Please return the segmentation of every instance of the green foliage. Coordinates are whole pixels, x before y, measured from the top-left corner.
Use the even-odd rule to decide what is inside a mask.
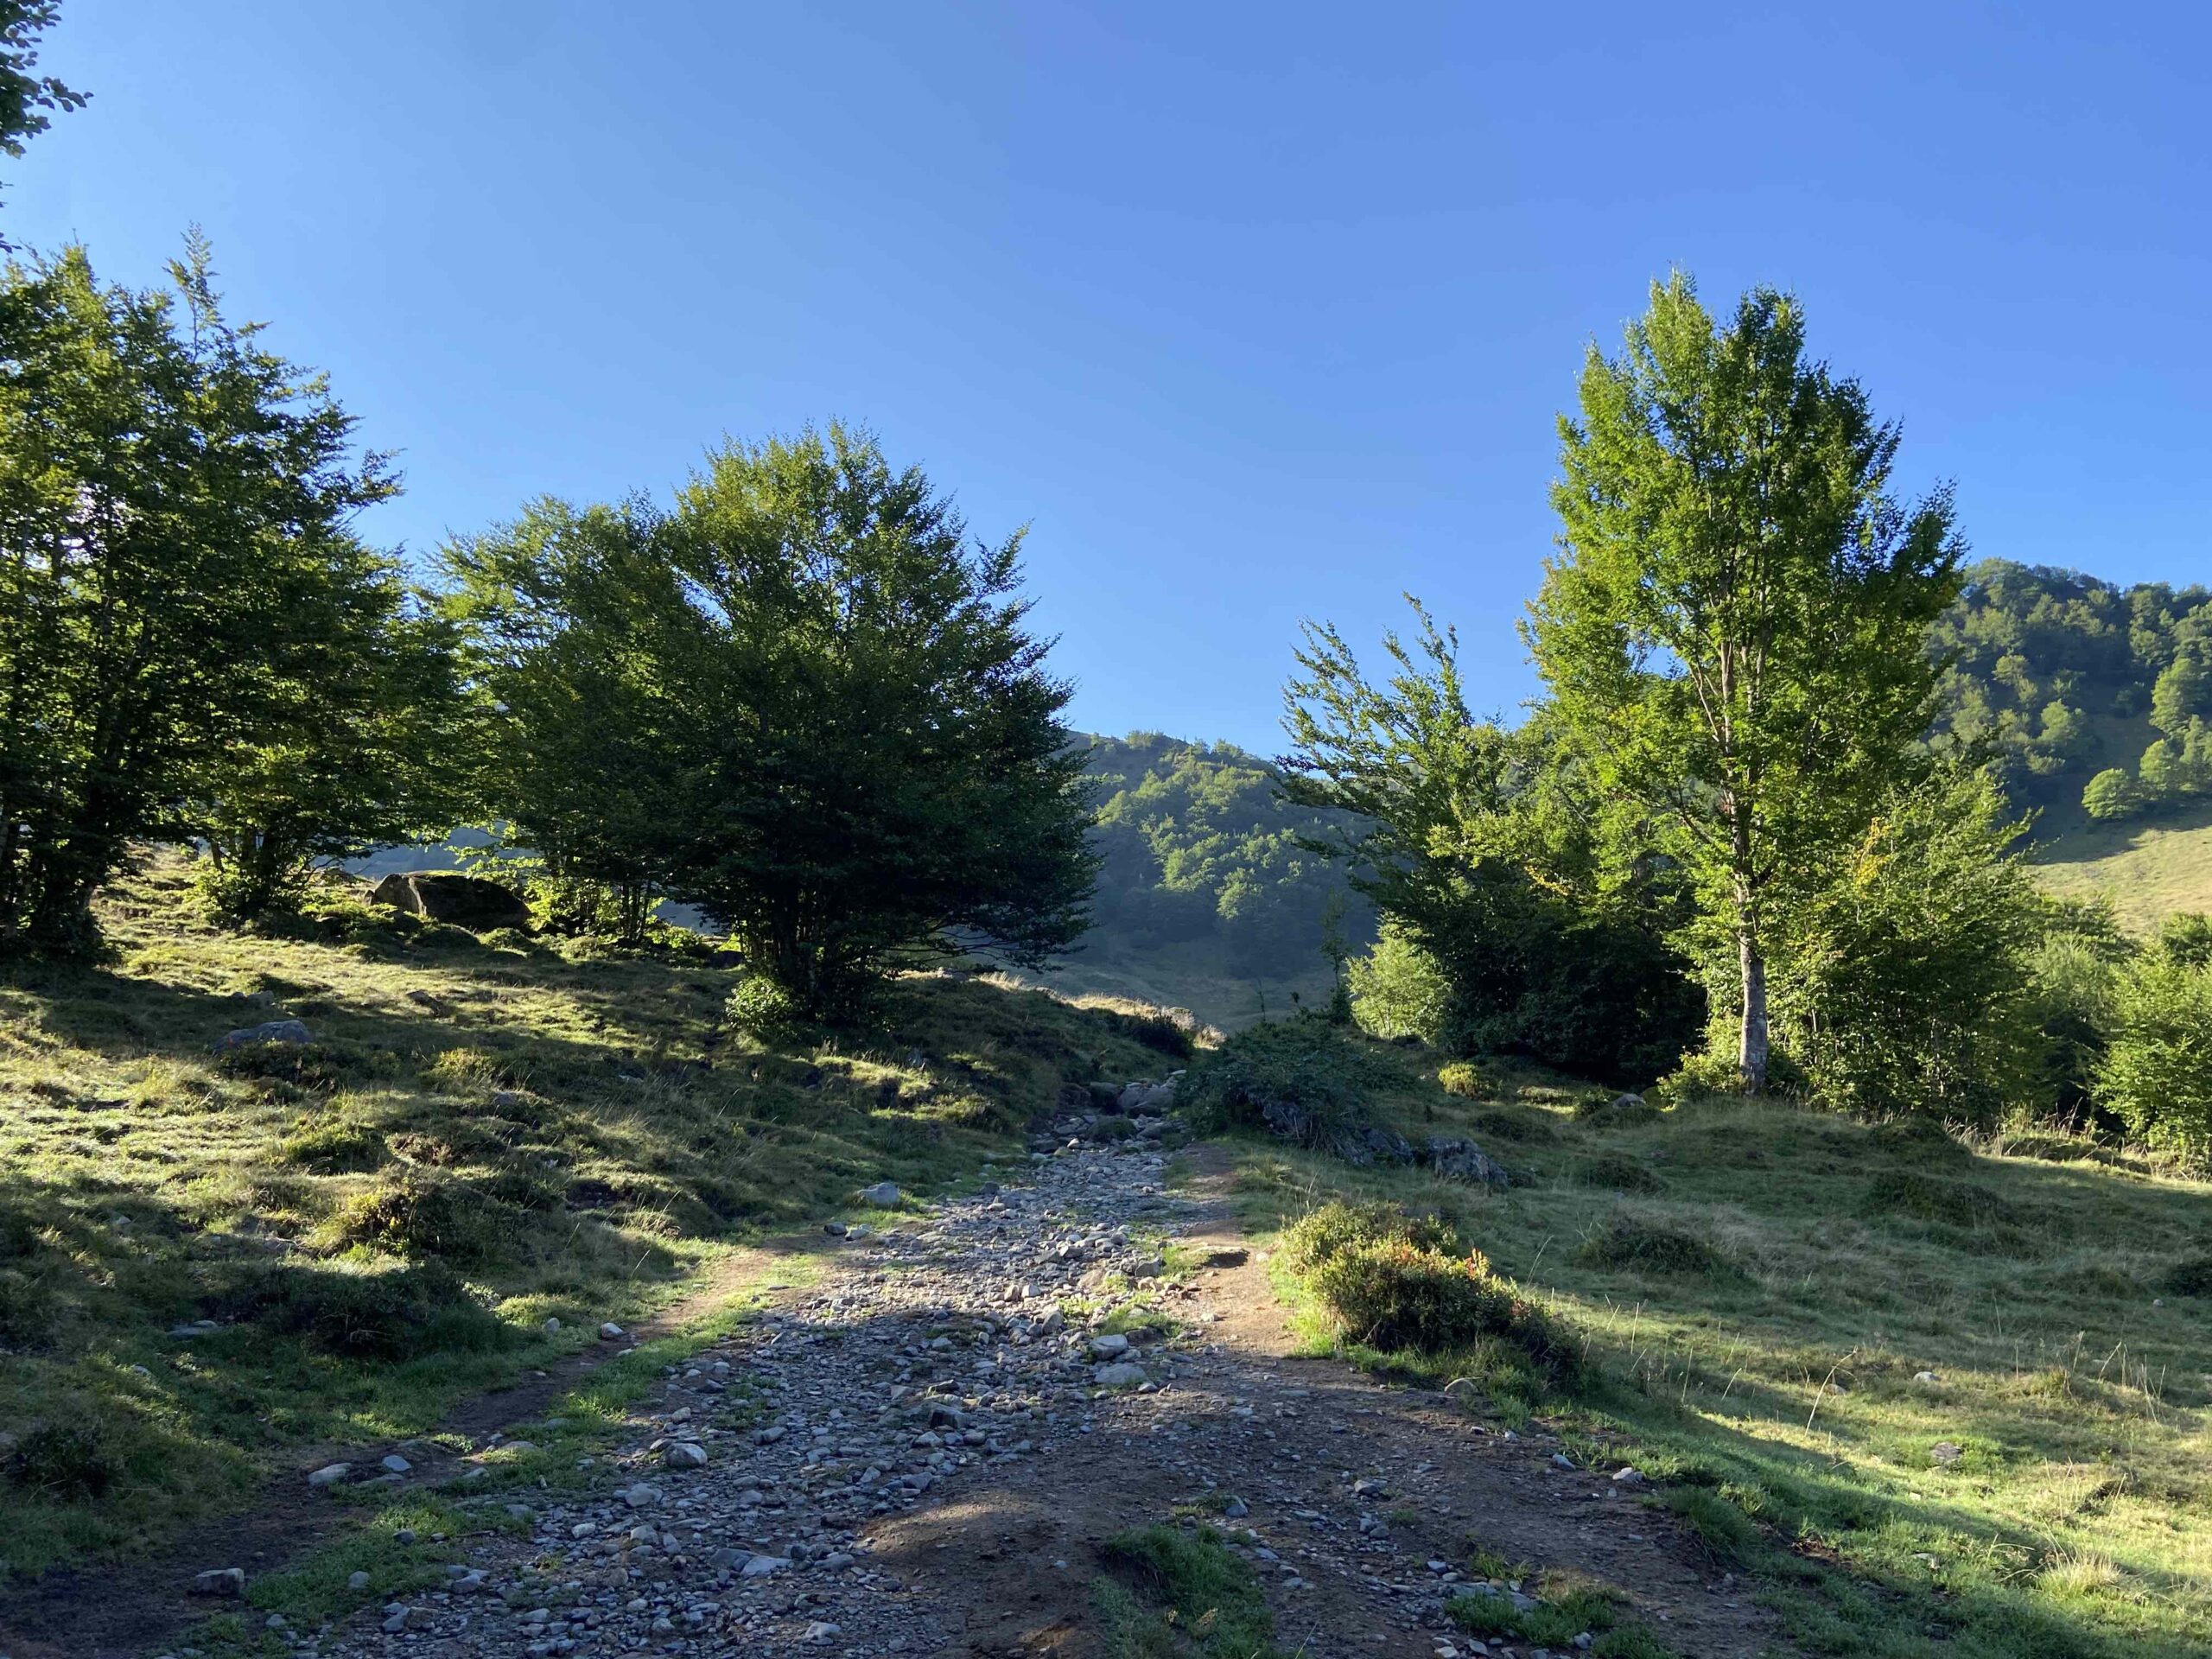
[[[442,1257],[453,1262],[479,1262],[493,1256],[499,1248],[497,1207],[460,1190],[454,1183],[412,1173],[356,1193],[340,1206],[333,1217],[333,1231],[337,1242],[418,1257]]]
[[[1586,1650],[1604,1659],[1671,1659],[1670,1652],[1644,1625],[1625,1619],[1626,1597],[1610,1586],[1563,1574],[1560,1582],[1546,1581],[1541,1599],[1524,1609],[1505,1591],[1484,1586],[1457,1595],[1446,1604],[1446,1611],[1459,1628],[1478,1637],[1500,1637],[1560,1650],[1573,1650],[1579,1637],[1594,1636]]]
[[[73,111],[87,103],[87,95],[70,89],[57,79],[35,73],[40,36],[58,20],[60,0],[0,0],[0,152],[19,159],[25,152],[25,139],[48,130],[51,120],[46,111]],[[0,239],[0,252],[8,251],[10,245]]]
[[[1383,683],[1370,683],[1345,642],[1327,626],[1308,626],[1298,658],[1302,672],[1286,690],[1287,724],[1295,747],[1283,788],[1294,801],[1345,815],[1339,827],[1317,843],[1343,860],[1398,938],[1363,969],[1369,991],[1411,1007],[1427,1000],[1422,957],[1447,989],[1441,1010],[1421,1014],[1433,1040],[1463,1052],[1521,1054],[1576,1073],[1642,1082],[1667,1071],[1702,1022],[1700,998],[1662,936],[1676,922],[1675,892],[1656,865],[1607,870],[1602,814],[1541,716],[1514,733],[1471,721],[1462,695],[1455,638],[1416,606],[1417,647],[1385,637],[1394,671]]]
[[[1314,1014],[1253,1026],[1232,1036],[1185,1077],[1178,1098],[1201,1132],[1232,1127],[1265,1127],[1315,1149],[1326,1150],[1356,1162],[1370,1162],[1368,1092],[1382,1076],[1356,1043],[1346,1040],[1340,1028]]]
[[[1505,1343],[1556,1380],[1572,1375],[1575,1359],[1541,1312],[1524,1300],[1478,1251],[1465,1251],[1450,1227],[1432,1219],[1408,1216],[1387,1205],[1353,1205],[1334,1201],[1304,1217],[1285,1236],[1287,1261],[1351,1340],[1388,1352],[1403,1351],[1427,1357],[1448,1356],[1490,1338]]]
[[[1452,1004],[1451,985],[1433,957],[1398,923],[1386,922],[1370,951],[1347,963],[1346,975],[1353,1019],[1363,1032],[1386,1040],[1411,1036],[1435,1046],[1446,1041]]]
[[[1446,1093],[1470,1099],[1481,1099],[1489,1092],[1489,1082],[1481,1068],[1469,1061],[1450,1062],[1438,1069],[1437,1082]]]
[[[2097,1069],[2097,1097],[2145,1141],[2200,1163],[2212,1161],[2212,961],[2203,949],[2203,918],[2176,918],[2158,947],[2117,975],[2112,991],[2112,1021],[2108,1044]]]
[[[1101,860],[1094,925],[1084,947],[1116,959],[1204,942],[1217,945],[1231,971],[1258,976],[1320,951],[1330,906],[1347,893],[1343,874],[1308,844],[1338,823],[1339,815],[1300,807],[1283,797],[1273,766],[1230,744],[1190,744],[1154,733],[1134,733],[1124,738],[1093,737],[1084,754],[1084,768],[1099,796],[1091,842]],[[1353,917],[1353,931],[1364,931],[1364,917]]]
[[[727,1015],[733,1025],[754,1035],[771,1038],[790,1033],[799,1021],[799,1010],[791,994],[774,980],[760,975],[747,975],[731,993],[727,1004]]]
[[[1935,737],[1990,754],[2014,810],[2037,810],[2063,830],[2074,828],[2075,806],[2092,821],[2115,821],[2159,810],[2207,787],[2205,665],[2212,645],[2212,593],[2149,582],[2126,588],[2076,572],[1990,560],[1970,569],[1961,596],[1929,633],[1930,660],[1946,664]]]
[[[105,1497],[120,1473],[95,1426],[82,1421],[44,1421],[33,1426],[0,1460],[0,1473],[16,1487],[54,1498],[95,1501]]]
[[[1025,965],[1039,965],[1083,931],[1094,865],[1086,849],[1083,759],[1059,718],[1070,691],[1044,671],[1046,645],[1026,632],[1016,535],[996,545],[970,543],[964,524],[918,468],[894,474],[871,438],[834,424],[826,433],[718,449],[664,512],[636,499],[618,509],[540,503],[513,524],[448,549],[454,614],[475,631],[484,684],[505,713],[493,762],[499,805],[551,870],[696,904],[738,937],[755,969],[779,981],[808,1014],[848,1013],[890,967],[984,949]]]
[[[1643,1159],[1623,1153],[1607,1151],[1577,1166],[1573,1176],[1580,1185],[1624,1193],[1650,1194],[1663,1191],[1665,1183]]]
[[[232,744],[258,742],[291,688],[272,665],[271,639],[289,638],[296,601],[324,587],[332,562],[358,559],[343,526],[353,512],[394,491],[378,456],[350,464],[351,421],[321,381],[265,349],[254,329],[227,323],[213,291],[207,248],[195,239],[165,292],[99,286],[81,248],[32,265],[10,264],[0,280],[0,531],[12,553],[0,563],[0,679],[13,688],[0,714],[0,939],[63,950],[88,944],[91,896],[118,867],[131,838],[191,828],[189,804]]]
[[[2006,849],[2017,827],[2004,819],[2002,798],[1986,775],[1941,767],[1916,787],[1892,797],[1839,858],[1834,877],[1779,911],[1770,938],[1775,1029],[1818,1103],[1875,1117],[1916,1111],[1989,1125],[2025,1096],[2038,1046],[2032,1027],[2031,967],[2047,911],[2020,857]]]
[[[1106,1541],[1100,1554],[1109,1574],[1096,1587],[1108,1659],[1274,1659],[1272,1618],[1253,1567],[1210,1529],[1154,1526],[1120,1534]]]
[[[218,1299],[225,1313],[248,1319],[271,1333],[300,1338],[315,1351],[346,1358],[397,1362],[430,1353],[488,1351],[507,1344],[513,1334],[470,1295],[465,1285],[442,1260],[385,1271],[351,1272],[323,1268],[288,1267],[273,1269]]]
[[[1618,359],[1591,349],[1581,379],[1580,416],[1560,420],[1562,478],[1553,492],[1563,532],[1526,632],[1555,718],[1603,795],[1640,808],[1651,843],[1688,874],[1701,911],[1735,949],[1740,1062],[1753,1089],[1764,1086],[1767,1065],[1766,966],[1777,908],[1793,884],[1859,840],[1910,770],[1912,753],[1935,706],[1935,671],[1921,651],[1926,631],[1957,592],[1960,553],[1945,494],[1905,508],[1887,495],[1899,435],[1873,417],[1862,389],[1806,359],[1803,313],[1792,298],[1763,289],[1745,296],[1728,324],[1717,327],[1681,273],[1655,288]]]

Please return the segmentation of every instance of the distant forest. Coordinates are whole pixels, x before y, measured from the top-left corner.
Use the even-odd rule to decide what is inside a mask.
[[[2039,839],[2081,828],[2085,821],[2154,813],[2212,791],[2212,591],[2145,582],[2125,588],[2079,572],[1990,560],[1972,568],[1962,595],[1932,632],[1930,649],[1956,658],[1945,681],[1939,731],[1990,748],[2002,787],[2016,810],[2037,811]]]

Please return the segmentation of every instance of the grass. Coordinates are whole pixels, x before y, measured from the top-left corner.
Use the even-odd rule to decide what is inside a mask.
[[[1162,1021],[948,976],[899,981],[871,1029],[762,1043],[724,1019],[733,976],[696,954],[626,955],[502,935],[486,942],[334,898],[299,938],[246,938],[200,921],[184,863],[162,859],[103,904],[108,958],[92,965],[9,964],[0,975],[0,1560],[14,1571],[122,1558],[247,1502],[263,1478],[318,1447],[372,1445],[430,1433],[457,1402],[590,1343],[601,1320],[632,1324],[729,1265],[734,1249],[851,1205],[857,1187],[883,1178],[927,1193],[1021,1148],[1017,1134],[1065,1082],[1159,1074]],[[293,1016],[314,1032],[308,1048],[211,1052],[228,1029]]]
[[[1550,1648],[1571,1649],[1577,1638],[1586,1634],[1593,1637],[1586,1650],[1605,1659],[1671,1659],[1671,1652],[1643,1624],[1624,1616],[1628,1599],[1617,1589],[1580,1575],[1558,1573],[1543,1576],[1535,1586],[1534,1606],[1520,1607],[1510,1595],[1491,1586],[1454,1597],[1446,1610],[1459,1628],[1480,1637],[1498,1637]]]
[[[1372,1109],[1403,1131],[1501,1141],[1532,1183],[1499,1192],[1445,1183],[1418,1171],[1364,1170],[1255,1137],[1235,1141],[1236,1189],[1249,1227],[1283,1227],[1332,1198],[1389,1201],[1440,1220],[1536,1303],[1585,1358],[1588,1383],[1575,1395],[1529,1391],[1526,1376],[1508,1376],[1492,1409],[1510,1421],[1530,1415],[1607,1461],[1643,1469],[1720,1565],[1758,1572],[1792,1640],[1808,1651],[1955,1659],[2094,1659],[2202,1654],[2212,1630],[2212,1184],[2133,1154],[2020,1156],[1866,1126],[1775,1103],[1727,1100],[1687,1104],[1637,1125],[1576,1116],[1592,1088],[1497,1065],[1487,1099],[1459,1098],[1435,1085],[1435,1056],[1370,1044],[1366,1061],[1396,1071],[1366,1092]],[[1311,1344],[1434,1385],[1462,1374],[1452,1362],[1348,1345],[1279,1249],[1274,1265]],[[1582,1174],[1609,1154],[1664,1173],[1661,1192],[1626,1196]]]
[[[1192,1655],[1211,1659],[1273,1659],[1273,1624],[1255,1569],[1243,1554],[1210,1527],[1157,1525],[1121,1534],[1107,1542],[1103,1552],[1106,1572],[1093,1588],[1105,1650],[1110,1659],[1184,1659]]]
[[[2113,823],[2089,823],[2070,831],[2038,850],[2034,868],[2038,880],[2049,892],[2069,898],[2110,897],[2123,924],[2133,932],[2150,937],[2167,916],[2182,912],[2212,912],[2212,804],[2197,804],[2151,818]]]

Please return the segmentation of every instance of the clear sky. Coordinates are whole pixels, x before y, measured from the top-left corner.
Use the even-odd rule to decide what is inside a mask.
[[[755,435],[835,415],[874,425],[895,461],[919,460],[987,534],[1030,523],[1029,575],[1084,726],[1228,738],[1268,751],[1298,619],[1332,618],[1360,640],[1397,621],[1407,589],[1459,626],[1480,704],[1509,712],[1533,687],[1513,626],[1550,545],[1554,425],[1588,340],[1613,344],[1652,277],[1682,264],[1716,304],[1758,281],[1795,289],[1808,307],[1815,347],[1904,423],[1907,483],[1952,477],[1977,552],[2179,583],[2206,577],[2212,442],[2212,8],[2119,3],[1594,4],[836,3],[67,0],[41,66],[94,97],[1,171],[0,229],[35,248],[81,238],[107,278],[151,281],[192,222],[207,229],[233,314],[270,320],[279,350],[327,369],[372,444],[398,450],[409,492],[365,522],[372,537],[421,552],[549,492],[582,499],[673,486],[719,435]]]

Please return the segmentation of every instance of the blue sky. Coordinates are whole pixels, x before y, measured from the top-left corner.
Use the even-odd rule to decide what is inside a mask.
[[[1509,711],[1533,689],[1513,626],[1550,545],[1554,426],[1587,341],[1612,345],[1651,278],[1680,263],[1717,304],[1757,281],[1795,289],[1808,306],[1815,346],[1904,423],[1906,482],[1956,480],[1962,526],[1978,552],[2180,583],[2205,576],[2212,447],[2212,218],[2204,113],[2212,14],[2197,6],[1961,3],[1700,6],[602,3],[68,0],[43,65],[94,96],[1,173],[0,226],[35,248],[79,237],[109,279],[150,281],[192,222],[207,229],[233,314],[270,320],[278,348],[328,370],[371,443],[399,451],[409,493],[365,521],[372,537],[422,552],[548,491],[582,499],[673,486],[710,442],[838,416],[874,425],[895,460],[921,461],[986,534],[1030,523],[1030,580],[1084,726],[1228,738],[1269,751],[1296,622],[1323,616],[1361,640],[1398,621],[1406,589],[1459,626],[1478,701]]]

